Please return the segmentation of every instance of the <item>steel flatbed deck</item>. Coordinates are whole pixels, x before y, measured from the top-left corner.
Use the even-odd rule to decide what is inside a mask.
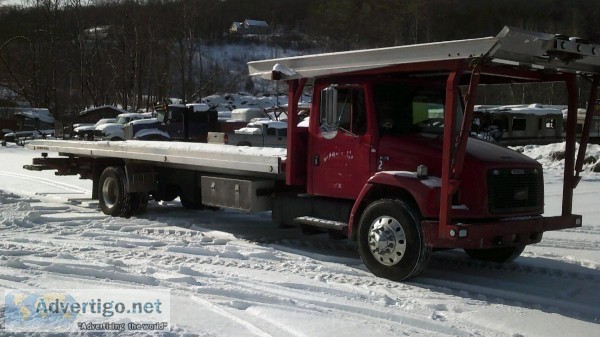
[[[57,152],[62,156],[101,158],[116,158],[131,161],[142,161],[155,163],[162,166],[184,168],[200,171],[234,174],[252,174],[284,179],[282,166],[285,161],[286,149],[274,148],[240,147],[228,145],[197,143],[142,141],[81,141],[59,140],[36,140],[25,145],[28,149],[44,152]]]

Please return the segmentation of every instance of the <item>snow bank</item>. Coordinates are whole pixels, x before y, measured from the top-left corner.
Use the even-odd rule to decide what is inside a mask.
[[[531,145],[511,147],[514,150],[522,153],[538,161],[543,165],[544,169],[564,170],[564,154],[566,142],[561,143],[558,143],[546,145]],[[594,144],[589,144],[586,151],[586,160],[583,166],[583,171],[591,171],[600,158],[600,145]],[[576,152],[579,148],[579,144],[576,144]]]

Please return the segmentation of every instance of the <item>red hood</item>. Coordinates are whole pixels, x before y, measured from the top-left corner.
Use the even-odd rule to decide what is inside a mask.
[[[422,164],[428,166],[430,175],[441,176],[442,140],[442,136],[430,136],[418,134],[414,134],[387,140],[385,136],[380,143],[380,155],[389,156],[395,161],[394,166],[398,165],[402,167],[393,168],[411,171],[415,171],[417,166]],[[494,167],[541,167],[541,164],[529,157],[513,150],[473,138],[469,138],[467,145],[467,152],[464,162],[474,164],[477,166]],[[465,165],[465,170],[468,170],[469,165]]]

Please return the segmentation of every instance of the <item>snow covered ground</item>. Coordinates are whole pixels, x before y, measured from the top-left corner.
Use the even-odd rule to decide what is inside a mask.
[[[576,191],[574,211],[584,215],[583,228],[547,233],[540,244],[528,247],[517,261],[503,266],[471,260],[461,250],[435,253],[429,267],[421,277],[406,283],[397,283],[375,277],[361,263],[353,242],[331,241],[325,236],[302,236],[298,229],[280,229],[271,224],[269,213],[250,215],[229,211],[186,211],[176,202],[150,205],[147,213],[128,219],[104,216],[90,198],[91,182],[73,177],[55,177],[52,172],[29,172],[21,168],[39,153],[12,145],[0,148],[0,288],[76,289],[171,289],[171,336],[445,336],[600,336],[600,208],[597,200],[600,189],[600,174],[587,172]],[[561,186],[561,162],[549,160],[548,154],[561,146],[525,147],[525,153],[542,161],[546,169],[546,213],[560,213]],[[591,154],[598,158],[599,148],[594,146]],[[12,336],[16,333],[0,331],[0,336]]]

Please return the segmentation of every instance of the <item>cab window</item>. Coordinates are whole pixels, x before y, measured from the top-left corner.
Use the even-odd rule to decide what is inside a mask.
[[[320,117],[322,133],[325,135],[335,133],[339,130],[355,135],[365,135],[367,128],[366,107],[364,89],[359,86],[330,86],[322,91],[321,98],[321,113]]]
[[[374,86],[374,93],[375,105],[378,121],[380,134],[384,135],[387,134],[399,135],[413,133],[443,133],[445,95],[445,91],[443,87],[434,87],[390,82],[392,83],[379,83]],[[461,118],[462,107],[459,104],[457,118]]]
[[[185,108],[172,108],[174,109],[170,110],[170,118],[171,122],[183,122],[184,120],[184,114]]]

